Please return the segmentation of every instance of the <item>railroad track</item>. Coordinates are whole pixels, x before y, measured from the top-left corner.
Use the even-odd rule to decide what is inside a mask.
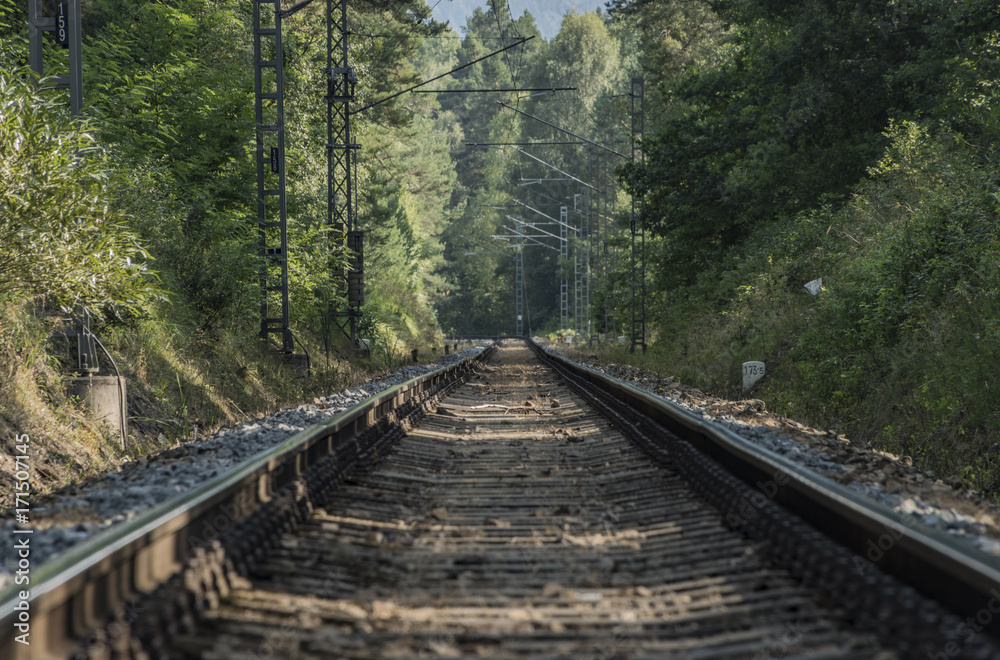
[[[77,590],[77,596],[48,599],[55,658],[86,648],[96,657],[249,658],[382,658],[405,657],[561,658],[998,657],[994,639],[1000,595],[995,567],[936,536],[913,528],[786,463],[740,443],[646,394],[509,341],[482,365],[466,363],[461,377],[439,372],[425,386],[412,384],[297,440],[220,491],[205,492],[205,502],[188,501],[188,515],[150,520],[140,532],[118,537],[118,546],[136,545],[132,560],[108,553],[95,565],[49,587],[47,594]],[[809,525],[786,510],[786,505],[811,519]],[[714,454],[732,473],[705,457]],[[817,527],[848,546],[833,544]]]

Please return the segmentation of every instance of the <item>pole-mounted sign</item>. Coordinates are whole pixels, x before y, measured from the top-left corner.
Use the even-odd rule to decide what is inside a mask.
[[[55,4],[56,16],[45,16],[43,0],[29,0],[29,56],[31,68],[40,78],[45,75],[43,57],[43,36],[45,32],[52,32],[57,42],[68,50],[69,63],[68,75],[51,78],[47,81],[53,83],[50,88],[61,89],[69,89],[72,114],[79,114],[82,109],[82,40],[80,0],[60,0]]]
[[[61,0],[57,3],[56,32],[57,41],[63,48],[69,48],[70,41],[69,32],[68,4],[65,0]]]

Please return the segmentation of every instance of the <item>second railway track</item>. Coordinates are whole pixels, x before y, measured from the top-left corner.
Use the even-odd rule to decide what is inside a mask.
[[[192,496],[186,504],[114,537],[84,566],[71,557],[44,584],[44,628],[62,640],[36,655],[17,648],[20,657],[79,657],[234,658],[752,658],[1000,658],[993,640],[1000,603],[996,569],[919,530],[909,529],[793,466],[736,443],[732,446],[638,391],[550,358],[521,342],[507,341],[473,372],[466,364],[464,384],[445,372],[427,379],[433,387],[403,385],[356,412],[299,435],[301,439]],[[204,531],[221,518],[225,528],[208,539]],[[112,620],[85,638],[112,609]],[[785,506],[807,515],[809,524],[789,512]]]

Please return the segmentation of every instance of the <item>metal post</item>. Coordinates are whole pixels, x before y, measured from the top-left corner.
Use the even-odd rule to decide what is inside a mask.
[[[612,245],[610,251],[611,262],[610,267],[612,283],[611,287],[610,322],[613,336],[617,342],[618,332],[618,302],[619,298],[618,255],[618,250]],[[611,217],[609,242],[619,236],[615,220],[617,209],[617,194],[613,169],[610,178],[610,200],[609,219]],[[615,130],[610,130],[610,143],[613,149],[614,145]]]
[[[569,323],[568,282],[565,270],[568,266],[569,243],[568,224],[568,208],[564,205],[560,207],[560,248],[561,262],[560,267],[562,276],[560,282],[560,329],[564,331],[568,329]]]
[[[633,195],[631,217],[631,270],[632,332],[630,352],[634,352],[638,345],[644,353],[646,349],[645,334],[645,289],[644,228],[642,216],[642,200],[637,200]],[[643,162],[642,142],[644,131],[644,79],[633,77],[631,91],[631,123],[632,161],[639,163]]]
[[[598,276],[603,297],[603,308],[600,312],[603,319],[603,329],[607,340],[609,329],[609,304],[610,286],[608,268],[608,232],[609,228],[607,218],[608,194],[606,158],[599,156],[597,177],[598,183],[598,252]],[[610,131],[605,133],[605,142],[608,142],[607,136]]]
[[[61,0],[67,6],[68,12],[69,84],[72,114],[77,115],[82,111],[83,103],[82,53],[81,5],[79,0]]]
[[[582,245],[583,230],[585,222],[580,211],[582,194],[574,194],[574,210],[578,212],[580,224],[576,228],[574,233],[575,239],[573,248],[574,252],[574,295],[575,299],[574,310],[574,328],[577,334],[577,341],[582,340],[584,333],[584,299],[585,295],[584,274],[584,260],[585,251]]]
[[[587,203],[587,211],[585,216],[587,225],[587,297],[586,303],[587,311],[586,321],[587,325],[587,343],[594,344],[594,320],[590,310],[593,302],[594,288],[594,231],[596,207],[597,200],[594,199],[594,195],[599,189],[592,190],[588,188],[585,192]],[[587,149],[587,174],[593,181],[594,173],[594,149]]]
[[[524,288],[523,239],[519,234],[515,238],[516,259],[515,264],[515,336],[520,337],[524,336],[523,326],[524,304]],[[518,224],[517,228],[519,232],[521,228]]]
[[[261,258],[261,336],[266,340],[270,334],[281,334],[282,351],[287,354],[294,353],[294,342],[290,327],[288,272],[288,253],[283,91],[283,57],[280,0],[254,0],[255,105],[258,225],[258,245]]]
[[[44,76],[43,39],[45,32],[53,32],[58,42],[68,49],[69,65],[69,75],[57,77],[52,80],[54,84],[48,89],[69,89],[71,111],[75,116],[82,111],[83,102],[82,53],[82,37],[80,0],[59,0],[56,4],[57,17],[44,17],[43,0],[29,0],[29,63],[32,69],[40,78]]]
[[[328,28],[328,50],[326,75],[328,82],[327,144],[328,160],[328,223],[332,230],[336,241],[346,241],[352,256],[349,270],[335,268],[332,273],[335,284],[342,294],[346,288],[348,308],[332,313],[335,318],[346,318],[350,326],[349,336],[353,344],[358,345],[356,327],[364,292],[362,251],[363,235],[358,230],[355,204],[356,152],[359,146],[352,141],[350,104],[353,100],[357,80],[348,58],[347,0],[327,0]]]

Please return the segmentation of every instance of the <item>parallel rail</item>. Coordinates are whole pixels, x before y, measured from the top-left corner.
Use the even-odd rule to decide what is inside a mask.
[[[66,658],[94,646],[127,658],[135,652],[137,639],[156,647],[240,584],[249,567],[264,557],[282,531],[292,529],[332,492],[350,470],[372,464],[420,415],[488,358],[490,349],[481,356],[397,386],[322,425],[300,432],[278,447],[192,492],[94,538],[31,573],[30,586],[13,585],[0,594],[0,658]],[[628,384],[532,346],[540,359],[566,378],[571,385],[655,460],[681,473],[704,499],[717,507],[730,525],[762,543],[801,580],[818,584],[835,596],[859,602],[859,616],[874,616],[892,635],[921,634],[921,628],[955,629],[941,641],[971,652],[964,642],[1000,636],[1000,567],[995,559],[874,504],[679,407]],[[864,590],[885,587],[872,568],[872,564],[948,607],[955,615],[931,611],[906,591],[870,598]],[[848,549],[848,553],[827,551],[828,541],[787,516],[790,510]],[[23,611],[29,612],[30,647],[15,641]],[[152,612],[149,603],[170,603]]]
[[[34,660],[73,657],[89,646],[103,645],[110,638],[128,647],[132,635],[154,639],[163,635],[173,623],[216,601],[239,577],[239,571],[265,553],[278,530],[292,527],[307,514],[316,498],[324,498],[349,471],[373,461],[440,394],[455,386],[494,351],[492,346],[475,357],[400,384],[323,423],[291,436],[288,440],[199,488],[93,537],[46,564],[31,569],[29,585],[11,584],[0,593],[0,657],[11,660]],[[174,610],[160,612],[161,630],[131,630],[136,626],[149,626],[147,604],[164,596],[168,591]],[[28,645],[16,639],[26,633]]]
[[[776,522],[764,514],[775,505],[792,512],[853,553],[849,565],[840,568],[851,577],[863,578],[872,565],[947,607],[964,620],[957,623],[955,639],[975,638],[981,632],[1000,640],[1000,561],[942,532],[902,516],[788,460],[747,441],[731,431],[630,384],[534,347],[538,355],[579,387],[626,411],[624,417],[606,408],[608,416],[618,415],[620,426],[633,426],[633,434],[651,455],[686,472],[690,481],[703,481],[703,496],[718,507],[730,524],[752,537],[764,538],[774,535]],[[808,550],[787,548],[778,553],[780,561],[806,563],[803,573],[818,569]],[[700,467],[691,449],[740,480],[736,485],[717,475],[706,477],[702,472],[716,469]],[[683,440],[679,442],[663,437],[663,429]],[[629,411],[638,411],[644,418],[628,419]],[[896,609],[905,609],[904,603],[896,603]]]

